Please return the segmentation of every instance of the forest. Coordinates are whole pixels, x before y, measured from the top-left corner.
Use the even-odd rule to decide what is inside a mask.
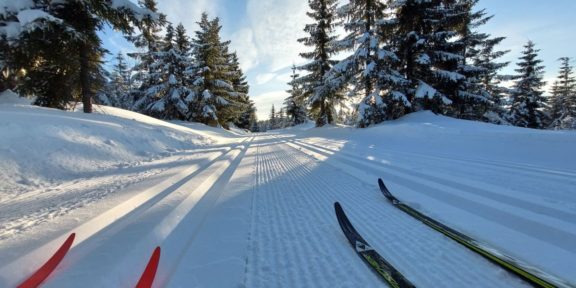
[[[282,128],[312,121],[318,126],[344,124],[364,128],[419,111],[425,110],[455,118],[538,129],[576,129],[576,82],[570,57],[561,57],[561,69],[551,91],[544,91],[543,64],[537,44],[529,40],[516,64],[500,60],[509,51],[497,48],[506,36],[492,36],[481,29],[494,16],[480,7],[479,0],[351,0],[342,5],[336,0],[309,0],[309,23],[299,23],[308,36],[297,40],[309,48],[299,54],[307,62],[294,67],[284,107],[272,107],[270,119],[258,122],[246,77],[240,66],[237,53],[230,48],[230,41],[222,40],[220,19],[203,14],[196,30],[191,37],[182,24],[174,25],[157,8],[156,0],[141,0],[136,4],[128,0],[74,1],[7,1],[0,13],[0,90],[10,89],[24,96],[36,96],[36,105],[69,110],[72,103],[82,102],[84,111],[90,113],[94,103],[119,107],[162,119],[188,121],[226,128],[232,126],[254,131]],[[124,34],[137,48],[137,52],[116,55],[111,72],[103,68],[105,49],[98,33],[107,25]],[[503,75],[501,70],[515,64],[515,75]]]

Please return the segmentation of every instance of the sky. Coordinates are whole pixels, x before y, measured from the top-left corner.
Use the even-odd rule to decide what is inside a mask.
[[[273,104],[277,111],[287,96],[288,82],[290,80],[291,66],[306,63],[298,54],[307,51],[296,39],[306,36],[303,31],[304,26],[312,21],[305,15],[309,5],[307,0],[158,0],[158,8],[173,23],[183,23],[190,36],[197,30],[197,23],[202,12],[206,11],[210,17],[219,16],[223,27],[221,36],[225,40],[231,40],[231,48],[237,51],[242,68],[248,78],[251,99],[255,102],[259,120],[267,119]],[[546,68],[545,79],[550,84],[554,81],[559,69],[559,57],[576,57],[576,22],[574,18],[576,7],[576,0],[556,0],[552,1],[532,0],[480,0],[477,9],[484,9],[495,17],[480,30],[496,36],[508,37],[499,45],[499,50],[511,50],[502,60],[512,62],[502,72],[513,73],[524,46],[528,40],[534,41]],[[105,47],[112,53],[134,51],[133,47],[117,32],[105,31],[102,36]]]

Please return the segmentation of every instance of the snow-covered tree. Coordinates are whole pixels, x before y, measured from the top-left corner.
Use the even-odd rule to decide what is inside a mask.
[[[276,129],[276,128],[278,124],[278,119],[277,114],[275,110],[275,106],[273,105],[272,105],[270,114],[269,119],[269,126],[267,130]]]
[[[191,65],[190,50],[190,44],[183,26],[180,24],[175,31],[172,25],[168,25],[163,43],[160,51],[154,53],[155,62],[152,66],[153,71],[152,75],[158,82],[144,91],[144,96],[141,100],[140,105],[147,103],[143,111],[147,114],[162,119],[170,119],[186,120],[189,114],[189,97],[192,92],[189,87],[189,82],[188,75],[184,73]]]
[[[220,126],[227,127],[228,115],[226,110],[227,106],[232,105],[237,95],[230,80],[228,61],[228,46],[229,42],[223,42],[220,38],[220,32],[221,28],[219,17],[209,21],[207,13],[203,13],[199,24],[200,30],[196,32],[196,36],[193,40],[193,53],[195,61],[195,65],[186,72],[192,76],[193,92],[188,100],[190,103],[190,120],[207,124],[211,126]]]
[[[337,51],[335,44],[336,36],[334,35],[337,4],[338,0],[309,0],[310,11],[306,13],[315,23],[305,25],[304,31],[310,35],[297,40],[306,46],[311,47],[313,51],[299,54],[304,58],[311,61],[297,68],[309,72],[296,80],[298,84],[302,85],[303,92],[310,104],[311,114],[315,120],[318,127],[334,123],[336,116],[334,112],[334,103],[338,102],[342,96],[327,80],[326,75],[336,62],[332,57]]]
[[[122,53],[118,53],[115,59],[116,63],[113,67],[113,70],[111,76],[111,80],[112,88],[114,93],[113,97],[116,103],[112,103],[113,106],[119,107],[125,109],[130,109],[133,105],[133,101],[130,94],[131,90],[131,79],[130,70],[128,66]]]
[[[144,19],[157,20],[157,15],[144,7],[140,7],[128,0],[95,0],[91,1],[69,0],[60,1],[15,1],[9,5],[2,7],[0,15],[0,37],[4,37],[10,45],[24,52],[29,60],[28,66],[22,68],[30,71],[30,76],[26,78],[33,90],[46,99],[40,101],[42,105],[65,105],[62,100],[52,103],[51,97],[60,97],[59,90],[65,89],[64,94],[80,95],[84,104],[84,111],[88,113],[92,111],[92,97],[99,86],[103,84],[101,61],[104,52],[98,31],[106,25],[110,25],[116,30],[126,33],[131,33],[135,25],[140,25]],[[74,89],[74,83],[78,83],[78,88]]]
[[[159,78],[154,76],[155,72],[156,53],[160,51],[162,43],[162,38],[160,34],[166,23],[165,16],[157,11],[157,5],[155,0],[144,0],[142,5],[158,15],[158,21],[153,21],[149,18],[144,19],[140,28],[140,33],[126,37],[130,40],[139,51],[127,54],[137,61],[132,70],[132,81],[134,88],[131,92],[134,103],[132,110],[142,112],[151,101],[145,97],[144,93],[154,86],[158,84]]]
[[[523,55],[517,65],[520,67],[514,71],[518,73],[515,84],[511,92],[512,104],[509,114],[510,122],[515,126],[540,129],[544,128],[548,120],[548,115],[542,110],[546,107],[542,89],[545,84],[543,77],[544,66],[540,65],[543,61],[538,58],[538,52],[541,50],[535,49],[535,44],[530,40],[524,47]]]
[[[460,84],[457,100],[452,108],[454,116],[465,119],[476,120],[486,120],[492,122],[502,123],[503,110],[501,100],[505,90],[501,85],[501,81],[507,78],[498,74],[501,69],[508,65],[508,62],[496,62],[499,58],[505,55],[509,51],[498,51],[494,49],[505,37],[491,38],[490,34],[480,32],[479,29],[494,17],[488,16],[485,10],[473,11],[479,0],[462,0],[456,3],[456,11],[465,11],[464,22],[458,30],[463,46],[463,60],[458,70],[460,74],[466,77]]]
[[[284,100],[286,114],[289,121],[290,125],[298,125],[306,122],[307,116],[306,108],[305,103],[305,97],[301,85],[297,83],[297,79],[300,75],[296,73],[297,66],[293,65],[292,70],[291,81],[288,83],[292,88],[286,91],[290,95]]]
[[[561,62],[561,66],[557,80],[554,84],[552,91],[552,96],[550,100],[550,104],[549,114],[552,121],[551,128],[556,129],[576,129],[576,79],[574,75],[573,67],[570,63],[572,58],[567,57],[563,57],[559,59]]]
[[[352,51],[351,55],[338,63],[330,73],[330,81],[338,86],[353,87],[352,95],[363,95],[358,107],[357,127],[365,127],[382,122],[387,119],[393,119],[401,116],[412,106],[402,89],[407,83],[406,79],[396,70],[400,63],[398,58],[390,44],[391,33],[395,30],[397,22],[390,13],[385,0],[353,0],[339,9],[339,16],[345,20],[344,27],[347,33],[343,39],[338,42],[339,48]]]
[[[250,99],[249,95],[249,86],[245,76],[240,66],[239,60],[236,51],[227,55],[227,67],[226,67],[228,78],[233,87],[234,99],[235,105],[231,105],[229,110],[227,122],[233,122],[238,128],[249,129],[251,124],[250,123],[251,115],[255,110],[253,103]]]

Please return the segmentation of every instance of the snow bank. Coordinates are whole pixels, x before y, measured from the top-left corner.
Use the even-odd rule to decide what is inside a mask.
[[[0,161],[0,198],[13,196],[19,193],[77,178],[90,177],[91,173],[120,167],[136,165],[171,155],[180,151],[193,149],[207,145],[226,142],[226,133],[214,131],[199,124],[191,128],[162,121],[136,113],[115,108],[97,106],[95,114],[86,114],[78,112],[68,112],[25,105],[27,100],[11,92],[0,94]]]
[[[7,90],[1,93],[0,94],[0,105],[5,105],[7,104],[12,105],[16,104],[25,105],[30,105],[33,101],[32,99],[21,97],[17,94],[11,90]]]
[[[576,162],[576,153],[566,153],[573,150],[576,140],[576,131],[555,131],[530,129],[471,121],[461,120],[434,114],[428,111],[408,115],[396,121],[387,122],[377,126],[365,129],[349,129],[334,128],[312,129],[304,135],[312,137],[322,137],[347,141],[342,148],[365,154],[369,154],[379,149],[407,151],[423,155],[432,154],[437,156],[442,155],[453,158],[474,159],[496,159],[502,161],[522,163],[527,162],[536,165],[566,169],[573,169]]]

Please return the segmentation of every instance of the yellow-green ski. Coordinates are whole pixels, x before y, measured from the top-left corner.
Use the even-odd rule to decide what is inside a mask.
[[[575,287],[565,282],[537,269],[529,266],[491,247],[474,239],[451,228],[425,215],[397,199],[387,188],[382,179],[378,179],[378,183],[381,191],[388,200],[396,207],[435,230],[454,240],[469,249],[479,254],[485,258],[523,279],[533,286],[546,288],[561,287]]]
[[[369,265],[390,287],[397,288],[411,288],[416,287],[407,279],[386,260],[373,249],[361,236],[354,228],[344,212],[340,204],[336,201],[335,206],[335,210],[338,221],[342,230],[352,246],[363,261]]]

